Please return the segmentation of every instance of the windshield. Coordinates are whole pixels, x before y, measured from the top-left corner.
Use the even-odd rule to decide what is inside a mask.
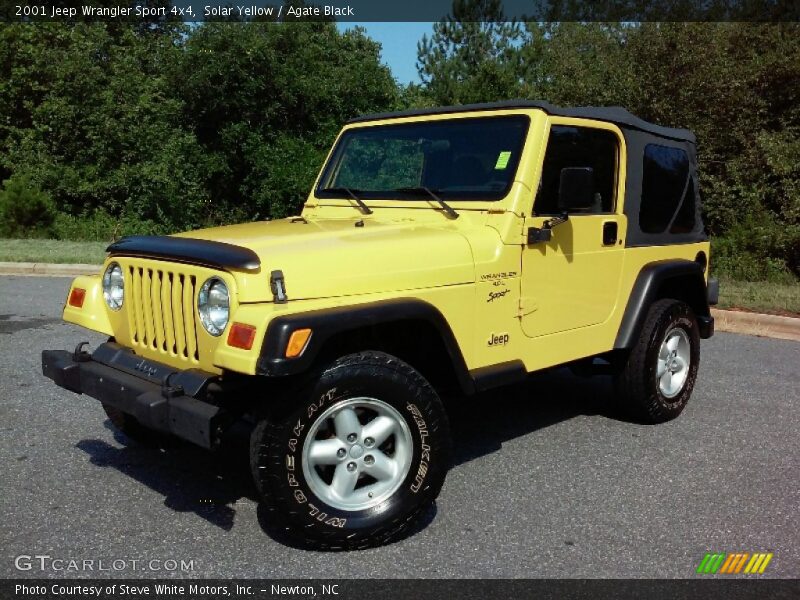
[[[506,195],[514,178],[529,122],[526,116],[503,116],[498,117],[458,119],[366,127],[349,130],[342,135],[323,173],[315,195],[321,198],[342,197],[342,189],[349,189],[363,199],[420,198],[418,190],[426,188],[449,200],[498,200]]]

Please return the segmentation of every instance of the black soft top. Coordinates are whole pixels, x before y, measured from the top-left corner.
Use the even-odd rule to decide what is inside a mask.
[[[693,132],[686,129],[665,127],[648,122],[634,115],[622,107],[560,107],[543,101],[525,100],[520,99],[496,102],[427,108],[385,113],[370,114],[357,117],[348,122],[354,123],[405,117],[456,113],[478,111],[505,110],[519,108],[533,108],[540,109],[550,115],[591,119],[613,123],[626,128],[645,132],[661,137],[693,143],[697,143]]]

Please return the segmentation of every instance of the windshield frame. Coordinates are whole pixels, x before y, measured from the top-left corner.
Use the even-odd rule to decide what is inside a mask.
[[[516,120],[524,124],[516,148],[511,148],[515,158],[505,188],[493,191],[479,191],[471,192],[467,195],[459,191],[435,190],[449,203],[464,203],[470,205],[478,205],[484,202],[499,202],[507,197],[516,181],[519,168],[522,163],[531,125],[531,115],[521,112],[501,114],[471,114],[467,116],[449,116],[445,118],[423,118],[411,120],[403,119],[397,122],[389,121],[382,121],[375,124],[362,123],[344,128],[338,137],[320,174],[313,190],[313,197],[318,200],[337,200],[343,197],[342,192],[327,192],[322,184],[330,179],[334,171],[339,168],[344,151],[351,138],[352,132],[419,125],[423,126],[433,123],[446,123],[472,121]],[[400,192],[392,190],[358,190],[359,196],[362,200],[414,202],[431,202],[428,198],[422,197],[418,194]]]

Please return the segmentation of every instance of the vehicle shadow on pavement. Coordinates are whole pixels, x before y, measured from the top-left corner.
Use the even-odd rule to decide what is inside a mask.
[[[611,409],[613,393],[610,376],[577,377],[566,368],[533,374],[522,383],[493,390],[471,397],[448,398],[447,404],[454,444],[454,465],[459,465],[500,450],[505,442],[581,415],[600,416],[617,420],[621,418]]]
[[[210,523],[227,531],[232,530],[236,510],[231,506],[244,497],[258,503],[258,495],[250,475],[246,434],[242,432],[214,453],[178,440],[170,440],[156,448],[139,445],[129,440],[106,420],[105,424],[121,447],[114,446],[101,439],[84,439],[76,444],[96,466],[115,469],[141,483],[164,497],[164,505],[178,512],[193,512]],[[609,415],[606,408],[611,395],[610,379],[606,377],[579,378],[562,369],[533,375],[522,383],[469,397],[450,397],[447,402],[454,442],[454,464],[459,465],[500,450],[505,442],[581,415]],[[259,504],[258,519],[263,531],[278,543],[302,548],[286,536],[281,523],[271,516],[267,507]],[[411,536],[427,527],[437,515],[435,503],[404,538]]]
[[[137,445],[118,432],[106,421],[105,426],[112,430],[115,438],[124,447],[117,447],[99,439],[83,439],[75,446],[89,455],[91,463],[99,467],[112,468],[136,480],[164,497],[164,505],[178,512],[193,512],[210,523],[227,531],[232,530],[236,510],[231,505],[243,497],[257,502],[257,494],[250,476],[246,452],[237,443],[213,453],[178,440],[170,440],[160,448],[153,448]]]
[[[0,314],[0,334],[12,334],[26,330],[37,330],[47,328],[52,325],[62,323],[61,319],[40,315],[39,317],[25,316],[20,316],[13,314]]]

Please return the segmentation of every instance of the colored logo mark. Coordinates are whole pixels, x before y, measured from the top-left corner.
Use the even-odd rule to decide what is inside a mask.
[[[767,566],[773,557],[773,553],[748,553],[707,553],[696,570],[697,574],[763,574]]]

